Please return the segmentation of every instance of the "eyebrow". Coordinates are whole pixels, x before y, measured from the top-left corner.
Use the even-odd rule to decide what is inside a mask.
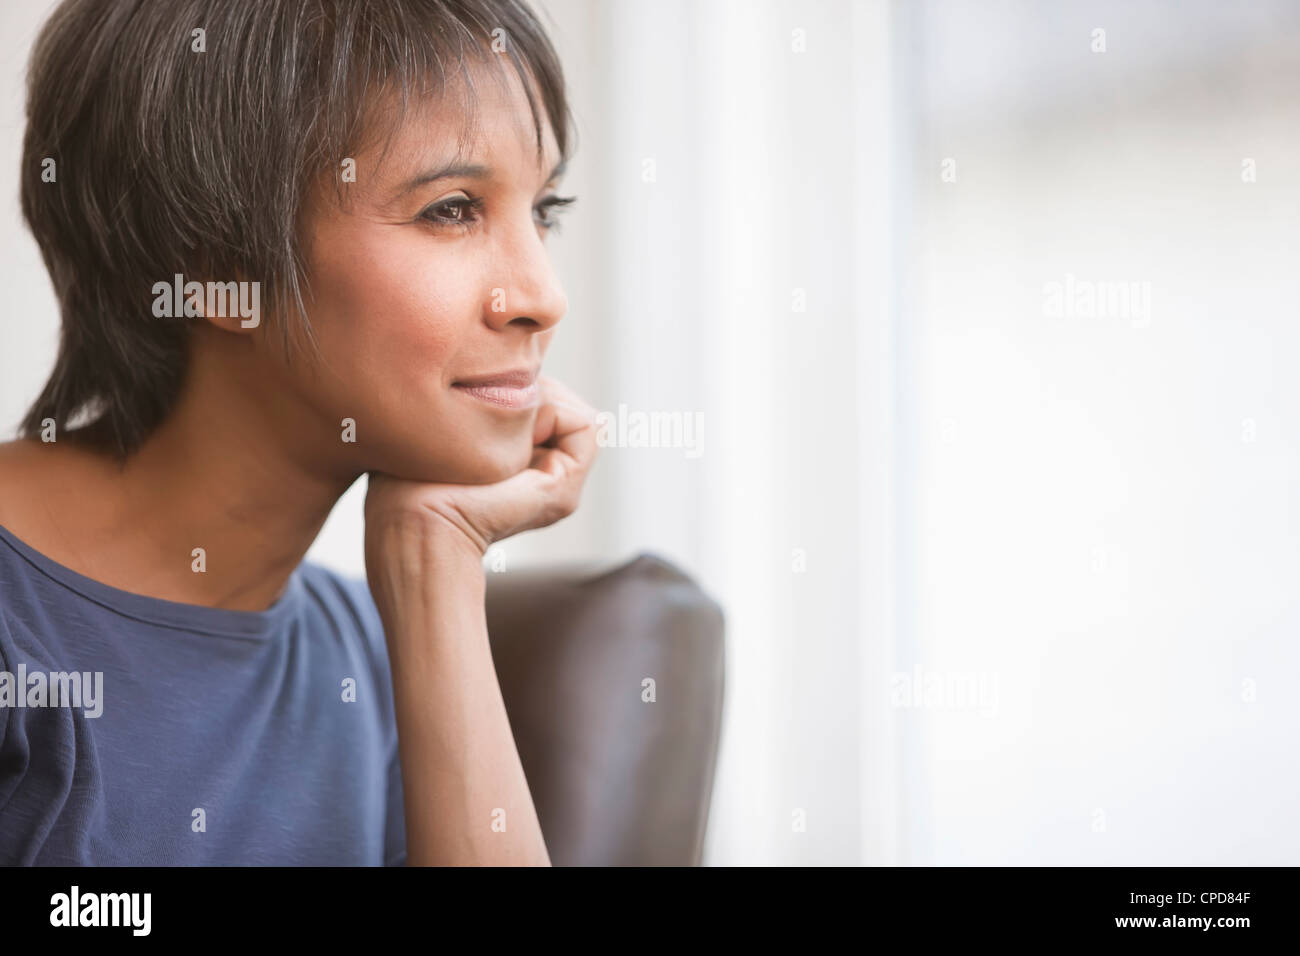
[[[400,192],[404,194],[421,186],[444,179],[453,178],[464,178],[480,180],[492,179],[496,172],[491,168],[483,164],[452,164],[420,173],[403,185]],[[567,158],[559,161],[548,176],[546,182],[550,182],[565,173],[568,163]]]

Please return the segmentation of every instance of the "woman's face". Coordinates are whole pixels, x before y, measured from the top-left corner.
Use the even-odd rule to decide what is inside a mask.
[[[544,244],[551,219],[558,149],[549,125],[543,124],[544,156],[539,165],[531,114],[519,79],[509,70],[508,88],[484,75],[477,80],[479,131],[458,160],[454,155],[463,117],[432,108],[410,110],[381,160],[382,142],[355,156],[355,178],[340,209],[331,185],[308,205],[307,255],[310,295],[306,307],[324,362],[311,368],[297,361],[290,369],[291,386],[338,436],[340,460],[403,478],[470,483],[497,481],[526,468],[531,456],[538,386],[528,386],[568,305]],[[355,445],[343,442],[343,418],[355,420]],[[452,164],[462,168],[440,176]]]

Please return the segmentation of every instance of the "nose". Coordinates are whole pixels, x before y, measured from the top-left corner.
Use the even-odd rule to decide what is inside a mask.
[[[494,330],[503,331],[509,328],[521,328],[529,332],[544,332],[554,327],[566,315],[568,304],[563,287],[553,267],[542,237],[530,216],[528,228],[512,229],[508,240],[504,241],[496,259],[499,268],[493,271],[500,281],[489,283],[488,295],[484,304],[484,320]]]

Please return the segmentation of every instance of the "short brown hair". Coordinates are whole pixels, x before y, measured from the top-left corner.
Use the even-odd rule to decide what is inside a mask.
[[[399,91],[403,112],[412,94],[448,91],[450,70],[459,72],[472,92],[469,63],[498,63],[497,51],[506,53],[525,85],[541,154],[541,119],[529,80],[535,83],[562,158],[569,156],[571,121],[559,59],[538,20],[520,0],[65,0],[44,24],[31,59],[21,182],[22,213],[39,244],[60,305],[62,329],[56,366],[20,426],[24,436],[35,437],[49,418],[62,430],[80,416],[122,457],[129,455],[168,414],[184,381],[189,325],[152,317],[152,286],[176,273],[261,280],[287,348],[307,326],[302,290],[306,281],[298,224],[306,192],[318,177],[357,151],[371,119],[364,114],[380,91]],[[55,181],[44,180],[52,158]]]

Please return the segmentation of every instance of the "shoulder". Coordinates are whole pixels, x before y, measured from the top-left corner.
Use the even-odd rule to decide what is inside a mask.
[[[298,571],[310,601],[334,626],[346,639],[355,640],[364,649],[380,673],[387,670],[387,648],[381,619],[367,583],[364,579],[347,574],[310,561],[303,561]]]
[[[333,614],[342,614],[354,619],[358,626],[368,631],[376,627],[381,627],[378,612],[365,580],[330,568],[312,561],[304,560],[299,567],[299,573],[309,595],[319,604]]]
[[[83,498],[87,477],[96,477],[108,469],[75,442],[68,441],[44,443],[33,439],[17,439],[0,443],[0,522],[17,532],[23,526],[37,527],[42,516],[67,509]]]
[[[86,717],[74,715],[72,707],[20,705],[20,699],[30,701],[30,683],[23,674],[53,671],[44,661],[42,648],[32,648],[14,627],[7,600],[0,600],[0,812],[0,866],[34,865],[55,819],[68,805],[79,805],[92,790],[77,758],[86,745],[77,728],[85,726]]]

